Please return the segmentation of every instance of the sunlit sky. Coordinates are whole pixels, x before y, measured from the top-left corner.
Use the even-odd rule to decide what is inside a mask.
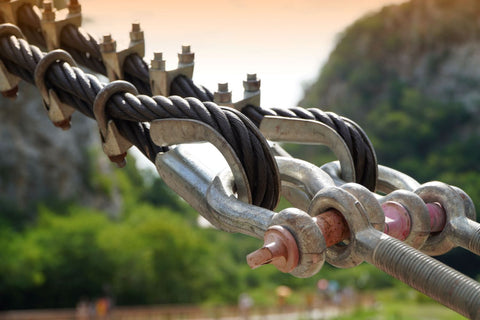
[[[302,84],[313,79],[318,73],[333,47],[338,34],[353,21],[367,13],[378,10],[385,5],[403,2],[399,0],[227,0],[207,0],[203,1],[191,0],[175,1],[141,0],[81,0],[85,29],[99,38],[104,34],[111,33],[118,43],[127,43],[132,22],[140,22],[146,38],[146,61],[152,60],[154,50],[162,52],[167,59],[167,68],[176,66],[176,55],[182,44],[190,44],[196,55],[196,62],[194,80],[212,90],[216,89],[218,82],[229,82],[234,95],[241,96],[243,91],[241,83],[247,73],[257,73],[262,81],[262,105],[266,107],[287,107],[296,105],[302,95]]]
[[[153,52],[162,52],[167,61],[167,70],[177,65],[177,53],[183,44],[190,44],[196,55],[194,81],[212,90],[216,90],[218,82],[228,82],[235,102],[243,96],[242,82],[248,73],[257,73],[262,82],[262,107],[289,107],[297,105],[303,93],[302,85],[311,81],[317,76],[321,67],[326,61],[340,32],[358,18],[368,13],[377,11],[384,6],[404,2],[404,0],[231,0],[211,0],[199,1],[193,0],[171,1],[145,0],[81,0],[84,21],[82,25],[90,33],[100,39],[103,35],[111,33],[120,48],[128,43],[131,23],[139,21],[145,33],[146,45],[146,61],[153,59]],[[145,158],[134,151],[140,167],[153,167]]]

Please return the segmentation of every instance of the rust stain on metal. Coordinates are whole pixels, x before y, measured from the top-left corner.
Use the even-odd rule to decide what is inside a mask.
[[[298,265],[299,257],[299,251],[294,237],[288,230],[280,226],[273,226],[268,229],[264,236],[264,246],[261,248],[251,253],[247,257],[247,264],[253,269],[257,268],[265,264],[272,264],[279,270],[283,272],[291,272]]]
[[[350,238],[350,231],[347,223],[342,214],[338,210],[332,209],[315,217],[314,219],[322,232],[324,236],[326,243],[327,248]]]
[[[443,230],[445,226],[447,217],[444,209],[441,205],[440,203],[436,202],[432,203],[427,203],[426,205],[430,215],[430,218],[431,232],[439,232]]]
[[[16,86],[11,89],[4,91],[1,92],[2,96],[6,98],[12,99],[12,100],[16,99],[18,92],[19,89],[18,86]]]

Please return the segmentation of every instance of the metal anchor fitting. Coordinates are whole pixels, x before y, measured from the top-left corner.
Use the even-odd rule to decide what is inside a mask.
[[[219,105],[226,106],[233,108],[240,111],[245,107],[249,105],[260,107],[261,94],[260,87],[261,83],[260,79],[257,78],[257,74],[247,74],[247,78],[243,81],[243,85],[244,89],[243,99],[233,103],[232,100],[232,93],[228,89],[228,83],[218,83],[218,91],[214,93],[214,102]]]
[[[36,0],[2,0],[4,1],[0,1],[0,14],[4,21],[11,24],[18,25],[18,9],[23,6],[26,5],[34,6],[38,3],[37,2]]]
[[[56,93],[53,89],[48,89],[45,83],[45,78],[47,70],[55,63],[67,62],[70,66],[77,67],[77,66],[73,58],[66,51],[57,49],[59,50],[54,50],[45,55],[38,63],[34,75],[35,83],[41,93],[43,100],[43,104],[47,112],[50,119],[55,126],[65,130],[70,128],[71,117],[75,110],[73,107],[62,102],[58,97]]]
[[[278,142],[289,142],[303,144],[324,145],[329,147],[340,161],[341,171],[341,177],[347,181],[355,182],[355,169],[352,156],[346,144],[337,132],[328,126],[320,122],[312,120],[296,119],[292,119],[281,117],[265,116],[260,125],[260,130],[267,139]]]
[[[114,81],[106,85],[96,96],[93,107],[94,115],[99,128],[103,151],[104,151],[111,161],[116,163],[118,167],[124,167],[126,164],[126,160],[127,150],[133,145],[126,138],[121,135],[114,121],[107,116],[106,109],[106,105],[109,99],[114,95],[118,93],[129,93],[134,95],[138,95],[137,89],[129,82],[118,80],[120,81]]]
[[[290,251],[297,246],[292,244],[291,237],[286,236],[285,241],[289,255],[285,260],[272,259],[279,266],[285,265],[286,270],[297,276],[314,275],[323,266],[324,256],[321,244],[324,240],[317,226],[308,214],[296,208],[285,209],[278,213],[247,203],[246,199],[239,194],[239,180],[247,188],[248,184],[244,175],[235,169],[235,162],[237,167],[241,168],[241,164],[227,153],[234,153],[223,147],[226,143],[224,138],[207,125],[193,120],[157,120],[152,122],[151,131],[152,140],[159,145],[169,145],[177,143],[208,141],[215,145],[223,154],[230,166],[231,170],[225,170],[218,174],[216,170],[198,162],[198,153],[184,146],[180,145],[163,154],[158,154],[156,161],[157,170],[164,181],[215,227],[228,232],[238,232],[261,239],[266,233],[270,225],[288,225],[287,231],[299,235],[304,239],[315,239],[311,241],[305,241],[300,244],[298,251]],[[281,240],[286,233],[280,229],[270,232],[265,236]],[[320,174],[317,181],[312,183],[323,184],[322,179],[328,179],[325,174]],[[264,250],[262,254],[268,260],[268,251]]]
[[[43,7],[41,19],[41,25],[48,51],[60,48],[61,46],[61,34],[62,30],[65,26],[70,24],[80,28],[82,21],[81,6],[77,0],[71,0],[67,8],[59,10],[56,10],[53,6],[53,2],[48,0],[43,2]]]
[[[166,71],[166,62],[163,58],[163,54],[159,52],[154,53],[154,58],[151,62],[151,66],[149,70],[150,78],[150,83],[153,95],[170,96],[170,86],[174,79],[179,76],[184,76],[190,79],[193,77],[194,65],[194,54],[191,50],[190,45],[182,45],[182,53],[178,53],[178,65],[176,69]]]
[[[431,233],[437,232],[443,229],[445,222],[443,218],[444,212],[438,203],[425,204],[421,198],[412,192],[404,190],[398,190],[384,197],[379,197],[375,194],[369,195],[370,191],[357,184],[342,182],[342,188],[357,196],[363,203],[370,202],[372,207],[377,208],[367,212],[369,221],[374,228],[402,241],[415,248],[420,248],[424,243]],[[295,206],[303,210],[307,210],[312,199],[318,191],[327,186],[335,186],[334,180],[324,171],[309,163],[303,164],[303,162],[296,159],[276,156],[276,161],[282,175],[282,195]],[[381,211],[375,203],[377,199],[381,205]]]
[[[117,50],[117,44],[110,34],[104,35],[102,43],[100,43],[100,49],[103,61],[105,65],[108,77],[110,81],[114,81],[124,79],[123,67],[125,60],[128,56],[136,54],[143,58],[145,51],[144,34],[140,27],[140,23],[133,23],[130,35],[130,41],[128,47],[121,50]]]
[[[415,192],[427,203],[440,203],[439,214],[440,218],[444,217],[445,221],[445,226],[438,232],[430,236],[421,248],[422,251],[430,255],[440,255],[445,253],[457,246],[464,248],[480,256],[480,224],[474,221],[476,214],[472,200],[460,189],[456,187],[452,187],[440,182],[429,182],[419,187]]]
[[[409,176],[388,167],[379,166],[379,177],[376,190],[384,193],[394,191],[379,200],[390,216],[385,232],[415,248],[421,249],[425,253],[432,256],[444,254],[458,245],[480,256],[480,224],[474,221],[476,215],[473,202],[462,189],[439,182],[432,182],[422,185]],[[332,178],[338,186],[346,183],[339,177],[339,162],[331,162],[322,167]],[[397,204],[388,204],[392,200]],[[421,197],[421,203],[417,199]]]
[[[179,145],[162,154],[158,154],[156,160],[157,171],[168,186],[174,190],[215,227],[228,232],[238,232],[261,239],[265,233],[275,212],[263,208],[251,205],[251,196],[248,181],[242,165],[233,150],[224,138],[210,126],[196,120],[174,119],[154,120],[151,125],[150,132],[153,141],[160,146],[165,146],[179,143],[208,142],[218,149],[227,162],[230,168],[224,170],[204,165],[199,160],[199,153],[203,153],[208,144],[202,145],[203,150],[196,150],[189,146]]]
[[[3,62],[0,60],[0,91],[4,97],[14,99],[16,98],[18,91],[18,83],[20,82],[20,78],[8,72]],[[16,26],[12,24],[6,23],[0,25],[0,37],[15,36],[23,39],[25,38],[20,29]]]
[[[378,175],[375,191],[387,194],[393,191],[402,189],[412,191],[418,188],[421,185],[416,180],[401,172],[391,168],[381,165],[377,165]],[[340,186],[348,182],[347,180],[342,178],[342,171],[343,169],[339,161],[332,161],[321,166],[320,168],[326,172],[335,182],[335,185]]]
[[[337,265],[355,265],[363,261],[373,264],[378,268],[461,314],[476,320],[480,317],[480,284],[449,267],[387,235],[371,227],[364,207],[359,199],[346,190],[338,187],[327,187],[318,192],[312,202],[308,212],[316,218],[310,218],[316,225],[322,236],[331,230],[330,223],[318,223],[317,221],[326,215],[342,228],[335,232],[338,242],[343,241],[343,245],[333,245],[327,248],[326,241],[322,250],[326,250],[327,261],[333,261]],[[255,258],[261,255],[261,251],[256,251],[248,256],[248,260],[256,263],[253,267],[266,262]],[[301,242],[313,240],[300,237],[292,232],[300,248]],[[348,229],[349,233],[344,231]]]

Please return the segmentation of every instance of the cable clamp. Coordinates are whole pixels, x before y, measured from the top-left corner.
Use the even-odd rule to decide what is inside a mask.
[[[36,5],[38,1],[34,0],[3,0],[5,1],[0,1],[0,15],[3,19],[3,21],[17,25],[18,25],[18,12],[19,8],[25,5],[31,5],[32,7]]]
[[[52,51],[61,47],[61,34],[62,30],[65,26],[70,24],[80,28],[82,22],[81,7],[77,0],[71,0],[67,8],[56,10],[51,1],[43,1],[43,8],[41,14],[41,25],[48,51]]]
[[[250,105],[251,106],[260,107],[261,94],[260,89],[261,81],[258,79],[256,74],[247,74],[247,79],[243,81],[243,85],[244,89],[243,99],[236,102],[232,102],[232,92],[228,88],[228,83],[218,83],[218,90],[214,94],[214,102],[219,105],[231,107],[237,110],[241,111],[245,107]]]
[[[178,65],[176,69],[166,71],[166,62],[163,58],[163,54],[159,52],[154,53],[154,58],[151,62],[151,66],[149,70],[150,78],[150,83],[153,95],[170,96],[170,87],[173,80],[179,76],[184,76],[190,79],[193,77],[195,54],[191,50],[190,45],[182,45],[182,53],[178,53]]]
[[[138,95],[137,89],[129,82],[119,80],[107,84],[96,96],[93,107],[94,115],[98,125],[104,153],[108,156],[111,161],[116,163],[118,167],[124,167],[126,164],[126,160],[127,150],[132,146],[131,142],[121,135],[113,119],[110,119],[106,111],[106,105],[112,96],[118,93],[130,93],[134,95]]]
[[[16,98],[18,90],[18,84],[21,79],[13,74],[9,73],[6,67],[2,61],[0,61],[0,91],[4,97],[9,98]],[[0,24],[0,37],[15,36],[18,38],[25,38],[21,31],[18,27],[10,23]],[[5,3],[0,3],[0,5]]]
[[[55,126],[65,130],[70,128],[71,117],[75,110],[73,107],[61,101],[56,92],[52,89],[47,88],[45,81],[46,79],[46,73],[53,64],[66,62],[73,67],[77,67],[76,63],[69,53],[63,50],[58,49],[50,52],[43,57],[39,62],[35,70],[34,77],[35,83],[41,94],[43,100],[43,104],[47,112],[50,119]]]
[[[104,35],[102,44],[100,42],[100,49],[103,61],[107,71],[107,76],[110,81],[114,81],[124,79],[123,66],[126,58],[131,55],[136,54],[143,58],[145,54],[145,50],[144,33],[141,29],[139,23],[132,23],[132,30],[130,33],[130,41],[127,47],[117,52],[117,42],[112,38],[111,34]]]

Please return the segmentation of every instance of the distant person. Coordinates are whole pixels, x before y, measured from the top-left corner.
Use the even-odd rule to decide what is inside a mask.
[[[90,304],[88,300],[84,298],[83,298],[77,303],[76,310],[76,319],[79,320],[86,320],[90,319],[90,313],[89,304]]]
[[[254,303],[252,298],[246,293],[242,293],[239,297],[238,302],[239,309],[241,317],[246,320],[250,319],[249,318],[250,309],[252,308]]]

